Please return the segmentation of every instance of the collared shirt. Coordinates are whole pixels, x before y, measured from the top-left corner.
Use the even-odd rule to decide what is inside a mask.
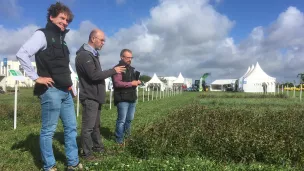
[[[27,74],[30,79],[35,80],[39,77],[33,66],[32,66],[30,58],[36,54],[39,50],[45,50],[47,47],[47,43],[46,38],[43,32],[39,30],[38,30],[24,43],[19,50],[16,55],[16,57],[19,61],[26,74]]]
[[[116,88],[127,88],[132,87],[132,82],[123,82],[122,79],[122,74],[120,73],[118,73],[113,76],[113,81]]]
[[[98,51],[91,46],[92,45],[87,44],[92,50],[93,55],[95,56],[99,56],[99,55]]]

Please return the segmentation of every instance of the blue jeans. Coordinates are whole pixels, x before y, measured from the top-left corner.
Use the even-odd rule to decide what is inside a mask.
[[[41,107],[42,111],[41,120],[42,118],[42,123],[40,135],[40,147],[44,170],[47,170],[54,166],[56,163],[54,156],[52,145],[53,138],[58,122],[59,117],[63,124],[64,131],[65,151],[67,158],[67,162],[68,166],[74,166],[79,163],[78,152],[78,148],[76,140],[77,134],[77,125],[75,113],[74,104],[71,94],[67,89],[58,89],[54,87],[50,87],[45,93],[40,96]]]
[[[116,124],[116,128],[115,132],[116,140],[117,143],[123,143],[124,138],[125,134],[126,136],[130,136],[131,132],[131,123],[134,118],[135,109],[136,105],[136,102],[132,103],[126,102],[119,102],[117,105],[117,110],[118,114]]]

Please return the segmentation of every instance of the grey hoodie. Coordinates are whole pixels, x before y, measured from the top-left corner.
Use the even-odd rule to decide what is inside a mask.
[[[103,71],[102,70],[99,60],[99,54],[94,55],[94,51],[91,46],[87,44],[83,44],[80,48],[76,53],[76,57],[75,61],[76,69],[78,75],[79,81],[80,94],[79,96],[81,101],[88,99],[94,100],[101,104],[105,103],[105,98],[106,94],[105,89],[105,79],[112,76],[113,75],[117,72],[113,69],[111,69]]]

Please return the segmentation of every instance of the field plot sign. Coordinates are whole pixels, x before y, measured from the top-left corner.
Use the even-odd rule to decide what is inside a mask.
[[[19,70],[11,70],[13,69],[9,70],[9,72],[15,81],[15,92],[14,107],[14,129],[16,129],[17,121],[17,97],[18,85],[18,81],[24,81],[25,79],[25,78]]]

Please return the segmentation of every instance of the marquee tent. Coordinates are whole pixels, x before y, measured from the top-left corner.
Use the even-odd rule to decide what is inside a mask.
[[[230,87],[234,87],[233,86],[235,83],[237,79],[219,79],[221,80],[216,80],[211,83],[210,86],[210,91],[226,91],[226,88]]]
[[[160,87],[161,92],[162,91],[165,89],[165,85],[157,76],[155,72],[154,74],[150,80],[151,81],[146,82],[145,84],[147,88],[150,87]]]
[[[267,85],[267,92],[275,92],[275,88],[276,78],[270,76],[263,71],[258,62],[257,62],[253,70],[248,74],[244,77],[243,82],[243,88],[244,92],[263,92],[263,83]]]
[[[246,72],[243,76],[239,78],[238,83],[238,91],[243,91],[243,80],[246,75],[250,72],[251,72],[251,67],[249,66]]]
[[[179,75],[176,80],[173,81],[173,86],[177,87],[181,87],[184,83],[185,80],[181,73],[179,73]]]

